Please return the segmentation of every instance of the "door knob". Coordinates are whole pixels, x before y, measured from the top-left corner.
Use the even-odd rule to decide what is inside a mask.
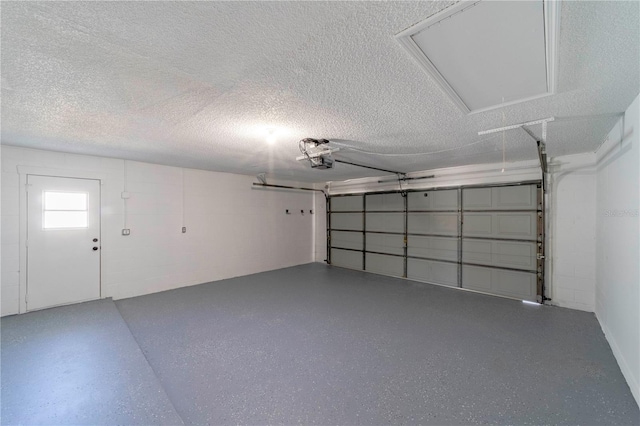
[[[93,249],[93,251],[97,251],[98,249],[98,247],[94,246]]]
[[[92,242],[93,241],[94,242],[98,242],[98,239],[97,238],[93,238]]]

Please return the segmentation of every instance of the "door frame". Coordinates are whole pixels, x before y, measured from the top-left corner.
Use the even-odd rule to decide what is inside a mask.
[[[102,188],[105,184],[107,175],[104,173],[82,170],[74,170],[38,167],[18,165],[17,170],[19,177],[19,305],[18,314],[27,313],[27,307],[26,300],[27,294],[27,232],[28,210],[27,200],[28,196],[27,191],[28,179],[28,175],[64,178],[86,179],[99,181],[100,189],[100,219],[101,239],[102,241],[103,220],[102,209],[104,206],[104,192]],[[104,281],[102,263],[102,250],[100,250],[100,299],[105,297],[102,287],[102,282]]]

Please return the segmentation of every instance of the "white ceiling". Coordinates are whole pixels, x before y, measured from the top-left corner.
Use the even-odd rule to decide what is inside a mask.
[[[333,170],[314,170],[294,160],[299,154],[297,140],[306,137],[338,139],[356,149],[378,153],[373,156],[341,147],[339,158],[403,172],[502,161],[502,134],[478,136],[476,132],[515,123],[554,116],[558,119],[549,125],[548,150],[550,156],[595,151],[617,119],[607,114],[623,112],[640,91],[639,2],[563,2],[560,19],[558,94],[549,97],[469,116],[465,115],[393,38],[395,34],[449,6],[451,2],[1,2],[2,144],[114,157],[187,167],[253,174],[268,172],[268,176],[318,182],[381,174],[338,163]],[[533,141],[522,129],[506,133],[506,161],[537,159]],[[272,146],[265,142],[268,129],[276,129],[277,140]]]

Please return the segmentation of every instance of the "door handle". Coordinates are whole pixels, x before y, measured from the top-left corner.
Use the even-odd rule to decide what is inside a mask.
[[[92,242],[93,241],[94,242],[98,242],[98,239],[97,238],[93,238]]]
[[[93,249],[93,251],[97,251],[98,249],[98,247],[94,246]]]

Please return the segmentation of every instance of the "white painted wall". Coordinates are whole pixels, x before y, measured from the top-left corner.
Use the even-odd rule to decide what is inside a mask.
[[[593,312],[595,307],[596,261],[596,173],[594,165],[595,154],[587,154],[553,158],[550,163],[551,176],[549,181],[548,200],[550,212],[548,216],[548,238],[547,267],[549,268],[547,293],[552,305]]]
[[[313,192],[261,189],[253,189],[255,177],[172,167],[113,159],[2,146],[0,150],[2,163],[1,248],[1,315],[15,314],[19,311],[21,252],[24,242],[20,240],[20,195],[18,166],[55,169],[63,176],[67,173],[99,173],[105,177],[102,188],[102,296],[117,299],[307,263],[314,261],[314,216],[308,212],[315,208]],[[121,236],[121,230],[124,226],[124,203],[120,195],[126,189],[132,195],[128,202],[127,227],[131,229],[131,236]],[[181,226],[187,226],[187,234],[181,234]],[[286,216],[285,209],[293,213]]]
[[[595,304],[595,312],[625,377],[640,406],[640,227],[639,223],[640,195],[640,122],[639,97],[627,109],[624,117],[609,134],[607,141],[598,152],[597,179],[597,207],[596,211],[597,237],[597,274]]]

